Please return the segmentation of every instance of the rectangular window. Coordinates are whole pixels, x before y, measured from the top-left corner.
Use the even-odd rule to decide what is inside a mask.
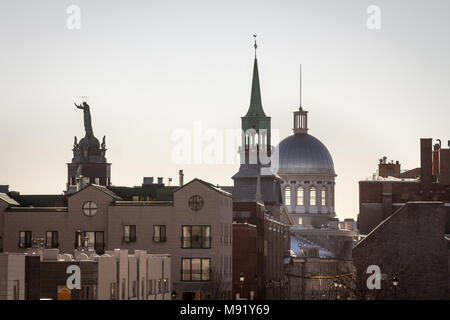
[[[304,204],[304,191],[303,186],[302,188],[301,186],[297,188],[297,205],[299,206],[303,206]]]
[[[288,185],[285,189],[285,205],[291,205],[291,189]]]
[[[182,248],[200,249],[207,248],[211,248],[211,226],[207,225],[194,225],[190,226],[182,226]]]
[[[3,252],[3,245],[2,238],[0,235],[0,253]]]
[[[310,205],[312,206],[316,206],[316,189],[315,187],[311,187],[310,192]]]
[[[153,241],[156,242],[165,242],[166,240],[166,226],[164,225],[154,225],[153,228]]]
[[[97,254],[104,254],[104,231],[75,231],[75,249],[81,248],[95,250]]]
[[[321,197],[321,204],[322,206],[326,206],[326,192],[325,188],[322,188]]]
[[[32,245],[32,232],[30,231],[20,231],[19,234],[19,247],[22,248],[30,248]]]
[[[136,225],[124,225],[123,230],[123,242],[136,242]]]
[[[210,258],[182,258],[182,281],[210,281]]]
[[[47,231],[46,234],[46,247],[49,248],[57,248],[59,244],[58,243],[58,232],[56,231]]]

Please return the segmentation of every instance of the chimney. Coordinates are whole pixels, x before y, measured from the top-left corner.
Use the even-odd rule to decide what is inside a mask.
[[[430,138],[427,139],[423,138],[419,141],[421,141],[421,170],[420,168],[421,182],[422,186],[427,189],[431,186],[432,180],[432,139]]]
[[[152,177],[144,177],[143,180],[143,185],[149,185],[153,184],[154,178]]]
[[[440,143],[435,143],[434,146],[432,154],[432,175],[434,176],[438,176],[439,174],[439,170],[440,166],[439,161],[440,163],[440,151],[441,147]],[[438,140],[439,142],[441,141],[439,140]]]
[[[183,170],[179,170],[179,185],[180,187],[183,186],[184,182],[184,175]]]
[[[163,177],[159,177],[157,178],[158,180],[158,184],[163,184]]]

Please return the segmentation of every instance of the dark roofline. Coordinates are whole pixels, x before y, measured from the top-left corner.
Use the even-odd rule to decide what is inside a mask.
[[[93,187],[100,191],[101,191],[111,197],[116,200],[124,200],[112,191],[107,188],[107,187],[99,185],[93,184],[89,184],[89,185],[82,189],[76,192],[69,195],[68,194],[68,198],[72,197],[72,196],[81,192],[90,187]]]
[[[232,197],[232,194],[224,190],[223,190],[219,187],[217,187],[212,184],[197,178],[194,178],[194,179],[190,181],[182,186],[179,187],[174,190],[174,193],[195,181],[197,181],[209,188],[223,195],[227,196]]]
[[[9,196],[5,193],[0,193],[0,200],[4,201],[6,203],[11,206],[19,206],[19,203],[14,199]]]

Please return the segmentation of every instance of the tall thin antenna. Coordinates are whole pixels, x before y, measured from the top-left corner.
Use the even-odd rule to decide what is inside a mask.
[[[302,109],[302,64],[300,64],[300,85],[299,89],[300,89],[299,93],[300,109]]]

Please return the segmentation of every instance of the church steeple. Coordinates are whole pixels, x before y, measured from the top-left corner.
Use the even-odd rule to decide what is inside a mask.
[[[253,73],[250,104],[249,109],[246,115],[247,117],[252,116],[260,116],[264,117],[266,116],[262,106],[259,76],[257,58],[256,59],[256,55],[254,61]]]
[[[265,150],[267,155],[271,154],[271,122],[270,117],[266,116],[262,106],[258,67],[258,63],[256,55],[257,44],[256,43],[256,35],[252,35],[255,37],[254,49],[255,47],[255,55],[253,69],[253,74],[251,91],[250,104],[248,111],[244,117],[242,117],[242,125],[243,135],[242,144],[243,150]],[[248,163],[246,159],[244,163]]]

